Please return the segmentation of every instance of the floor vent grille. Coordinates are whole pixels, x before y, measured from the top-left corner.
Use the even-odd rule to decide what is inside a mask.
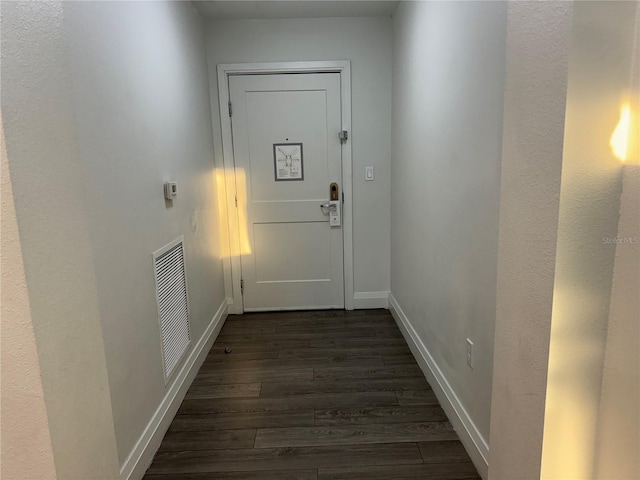
[[[167,382],[187,350],[190,343],[190,337],[189,314],[183,237],[180,237],[153,254],[155,273],[156,294],[162,343],[162,348],[165,382]]]

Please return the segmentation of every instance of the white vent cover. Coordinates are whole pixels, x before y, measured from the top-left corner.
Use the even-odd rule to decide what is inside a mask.
[[[184,256],[183,237],[179,238],[157,251],[153,255],[155,274],[156,293],[161,334],[165,382],[171,377],[174,369],[178,364],[187,350],[190,342],[190,334],[185,260]]]

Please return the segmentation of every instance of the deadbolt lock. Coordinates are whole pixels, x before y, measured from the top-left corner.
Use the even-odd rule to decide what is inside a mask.
[[[330,184],[330,199],[331,201],[335,201],[339,200],[339,188],[337,183],[334,182]]]

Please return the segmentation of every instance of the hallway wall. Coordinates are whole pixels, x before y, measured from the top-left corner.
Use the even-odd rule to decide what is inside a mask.
[[[450,388],[478,435],[485,455],[488,447],[493,357],[503,103],[505,64],[506,2],[401,2],[394,15],[391,211],[391,298],[403,313]],[[466,362],[466,338],[473,340],[473,369]]]
[[[607,348],[607,333],[610,327],[625,328],[633,309],[624,313],[611,302],[615,256],[634,258],[624,250],[634,249],[634,244],[617,244],[619,212],[624,169],[635,168],[640,161],[637,150],[628,149],[629,158],[616,158],[609,142],[620,117],[621,106],[630,99],[635,113],[639,111],[640,88],[637,73],[632,77],[631,70],[638,62],[638,51],[633,51],[640,13],[637,2],[576,2],[573,11],[569,64],[566,115],[558,228],[558,235],[543,444],[542,478],[594,478],[596,449],[599,442],[597,426],[600,407],[606,347],[611,353],[624,344],[620,337]],[[634,224],[628,220],[626,237],[633,238]],[[629,423],[638,412],[637,406],[625,414]],[[627,195],[633,195],[633,180],[628,178]],[[631,397],[633,393],[630,384],[619,384]],[[627,288],[631,287],[633,277],[626,277]],[[637,360],[627,359],[630,365],[638,365]],[[638,475],[622,475],[617,478],[631,478]],[[620,468],[629,463],[619,459]],[[636,123],[632,128],[637,133],[640,128]],[[621,265],[615,264],[618,271],[623,272]],[[600,460],[611,462],[606,456]],[[630,98],[631,88],[636,93]]]
[[[203,19],[189,2],[69,2],[65,7],[80,149],[87,186],[86,207],[97,282],[120,462],[124,462],[168,389],[164,384],[151,253],[184,234],[190,313],[192,348],[203,334],[224,299],[224,291],[217,226],[218,215],[214,171]],[[163,181],[177,181],[178,195],[171,205],[166,203],[163,194]]]
[[[0,310],[1,321],[0,344],[0,419],[2,417],[0,451],[0,478],[7,480],[21,480],[28,478],[43,480],[55,480],[56,475],[41,374],[26,281],[22,251],[20,243],[7,158],[3,124],[0,116],[0,213],[2,220],[0,244],[0,277],[1,287]]]
[[[2,2],[1,108],[6,139],[6,149],[31,316],[57,479],[118,478],[118,462],[105,354],[103,343],[95,275],[84,207],[84,182],[82,160],[78,150],[76,125],[71,96],[72,86],[67,61],[63,1],[45,2]],[[23,415],[35,415],[25,401],[21,406]],[[26,477],[30,465],[24,464],[21,479]],[[2,323],[19,320],[2,316]],[[8,380],[3,369],[3,382]]]
[[[184,234],[190,313],[192,351],[225,301],[224,294],[203,19],[189,2],[62,2],[13,4],[3,3],[2,115],[5,122],[8,156],[43,379],[57,470],[60,478],[116,478],[132,452],[173,385],[164,381],[153,269],[152,252]],[[176,180],[179,194],[171,205],[164,200],[163,181]],[[33,25],[38,15],[48,20]]]
[[[352,80],[352,130],[349,141],[352,142],[353,186],[354,291],[356,296],[360,293],[379,293],[376,306],[386,306],[386,299],[389,288],[389,273],[390,211],[389,194],[391,98],[391,20],[387,18],[322,18],[316,19],[237,20],[208,22],[207,45],[216,165],[223,165],[216,64],[228,63],[340,60],[350,60]],[[375,181],[364,182],[364,170],[369,164],[375,167]]]
[[[593,449],[593,479],[640,478],[640,459],[637,454],[640,449],[640,411],[637,407],[640,403],[640,321],[640,251],[640,164],[624,166],[620,212],[617,237],[626,241],[617,245],[610,306],[606,348],[602,376],[602,391],[598,407],[597,439]]]
[[[490,455],[489,478],[497,480],[527,480],[540,477],[550,331],[553,294],[564,131],[572,8],[572,2],[509,2],[506,59],[507,64],[504,106],[497,287],[492,402],[490,433]]]

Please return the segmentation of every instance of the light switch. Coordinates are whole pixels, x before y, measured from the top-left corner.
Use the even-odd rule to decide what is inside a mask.
[[[164,194],[166,199],[171,201],[175,199],[177,195],[177,186],[176,182],[165,182],[164,185]]]
[[[374,167],[372,166],[366,166],[365,169],[365,181],[373,181],[374,179]]]

